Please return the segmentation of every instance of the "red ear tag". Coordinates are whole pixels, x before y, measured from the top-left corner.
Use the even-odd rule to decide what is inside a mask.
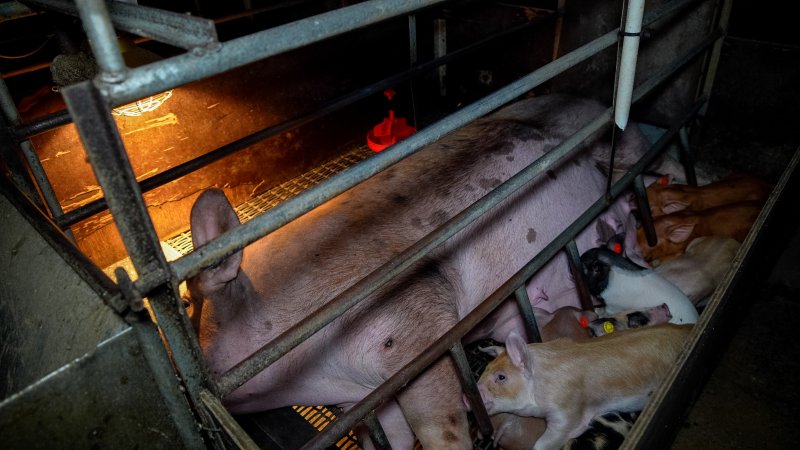
[[[589,324],[589,320],[585,316],[581,316],[579,320],[580,326],[583,328],[588,328]]]
[[[658,179],[658,184],[661,185],[665,185],[669,184],[669,177],[667,176],[663,176]]]
[[[619,243],[614,243],[613,246],[612,251],[616,254],[621,254],[622,252],[622,245]]]

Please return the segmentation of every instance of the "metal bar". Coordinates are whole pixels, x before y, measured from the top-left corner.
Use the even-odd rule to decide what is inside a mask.
[[[117,38],[109,16],[105,2],[101,0],[76,0],[75,2],[85,31],[88,37],[96,60],[100,69],[99,79],[114,83],[123,79],[127,68],[117,43]]]
[[[100,88],[113,104],[123,104],[194,81],[205,78],[326,39],[445,1],[441,0],[410,0],[399,2],[395,0],[373,0],[331,11],[221,43],[214,51],[206,52],[201,59],[192,52],[129,70],[125,80],[118,83],[100,83]]]
[[[362,416],[378,405],[387,397],[394,394],[435,361],[455,343],[479,323],[507,298],[517,287],[522,285],[541,268],[571,240],[587,226],[618,196],[628,188],[634,177],[647,168],[666,147],[678,132],[679,125],[667,131],[635,165],[618,181],[613,185],[609,196],[602,196],[574,222],[540,252],[525,266],[440,338],[428,347],[423,352],[345,413],[340,416],[324,430],[305,445],[302,450],[324,449],[336,442],[337,437],[346,434]],[[695,104],[679,123],[682,124],[691,119],[705,102],[704,98]],[[610,123],[612,111],[610,109],[601,115],[606,126]],[[562,142],[554,151],[565,146]],[[635,91],[634,98],[638,98]]]
[[[116,1],[106,3],[111,22],[115,28],[140,36],[185,49],[210,46],[217,43],[217,37],[215,25],[212,20],[144,6]],[[64,0],[23,0],[24,3],[43,9],[55,11],[67,15],[78,16],[80,6],[76,8],[76,3],[80,4],[80,1],[73,2]]]
[[[393,162],[434,140],[441,128],[449,131],[494,109],[494,101],[503,104],[515,97],[517,90],[524,92],[530,89],[522,88],[530,82],[542,82],[550,72],[560,69],[565,58],[576,62],[582,59],[565,57],[546,65],[537,71],[446,118],[395,145],[392,150],[381,153],[330,178],[327,183],[320,184],[273,208],[269,212],[227,232],[198,249],[174,262],[172,268],[181,280],[199,273],[202,268],[213,264],[293,219],[325,200],[325,196],[342,186],[349,187],[373,174],[372,170],[389,161]],[[285,354],[292,348],[341,315],[368,295],[474,220],[484,212],[543,171],[571,149],[560,146],[535,162],[398,256],[396,261],[387,263],[333,299],[323,308],[312,314],[224,374],[219,381],[220,391],[225,396]],[[692,59],[684,58],[679,64],[665,67],[659,74],[643,83],[634,93],[634,99],[639,99]],[[609,123],[604,113],[574,135],[563,142],[573,147]],[[598,41],[610,45],[616,41],[615,30],[569,54],[580,55],[597,45]],[[141,292],[147,292],[146,288],[137,286]]]
[[[140,315],[126,317],[126,321],[131,325],[143,350],[143,357],[150,367],[150,371],[155,379],[157,388],[171,416],[185,448],[204,448],[204,443],[202,437],[198,430],[198,424],[190,409],[185,397],[180,391],[181,387],[157,330],[145,312]]]
[[[575,240],[571,240],[565,247],[565,249],[569,263],[569,267],[579,295],[581,306],[584,311],[589,311],[594,309],[594,307],[592,299],[585,276],[583,272],[579,254]]]
[[[152,309],[171,349],[171,353],[177,368],[186,384],[189,397],[194,405],[199,405],[199,391],[211,384],[194,332],[183,309],[174,280],[161,250],[159,242],[137,184],[117,128],[103,97],[91,81],[84,81],[65,88],[63,95],[69,109],[76,119],[75,124],[98,181],[102,187],[121,236],[135,269],[140,276],[157,280],[157,289],[148,292]],[[202,408],[198,408],[198,413],[207,427],[212,424],[211,420]]]
[[[702,95],[710,96],[716,76],[717,70],[721,56],[723,40],[719,40],[715,45],[711,53],[709,60],[705,78],[701,91]],[[722,31],[724,35],[727,35],[729,21],[730,19],[733,1],[731,0],[722,0],[722,5],[719,18],[716,26]],[[701,117],[706,114],[705,107],[701,112]]]
[[[528,340],[528,342],[542,342],[541,336],[527,291],[526,287],[524,284],[515,289],[514,296],[519,310],[522,317]]]
[[[263,140],[301,126],[310,122],[398,84],[411,79],[441,64],[466,55],[502,36],[519,31],[532,25],[525,24],[484,39],[447,55],[442,58],[426,62],[401,73],[397,74],[326,103],[310,112],[300,115],[281,123],[263,129],[157,174],[140,182],[140,187],[143,192],[147,192],[203,167]],[[57,223],[62,227],[67,227],[107,209],[106,201],[101,198],[68,212]]]
[[[375,412],[373,410],[364,417],[364,422],[368,429],[373,446],[377,450],[391,450],[391,446],[385,433],[376,416]]]
[[[433,52],[435,57],[443,57],[447,52],[447,44],[446,21],[445,19],[435,19],[434,22],[433,40],[434,45]],[[447,85],[446,83],[447,65],[442,65],[437,68],[437,73],[439,88],[439,95],[444,98],[447,94]]]
[[[685,126],[679,131],[680,153],[680,159],[685,171],[685,174],[688,184],[692,186],[697,186],[697,182],[694,164],[694,159],[691,152],[690,142],[687,127]]]
[[[180,279],[191,277],[204,268],[214,264],[272,231],[406,157],[445,134],[478,118],[521,95],[571,67],[587,59],[596,52],[616,43],[616,31],[612,31],[557,60],[547,64],[534,72],[471,104],[394,145],[388,151],[380,152],[356,166],[349,168],[271,209],[266,213],[249,221],[236,229],[223,234],[203,247],[175,261],[173,268]],[[144,286],[140,290],[145,293],[148,287]]]
[[[633,185],[633,189],[637,204],[638,209],[640,216],[640,221],[646,237],[649,246],[655,246],[657,243],[657,236],[655,232],[653,220],[643,176],[639,175],[635,180]]]
[[[19,124],[14,128],[13,133],[17,140],[22,140],[46,132],[54,128],[71,123],[72,119],[67,109],[57,112],[36,120],[34,122],[23,124]]]
[[[207,390],[200,390],[199,395],[202,403],[216,420],[238,448],[244,450],[259,450],[260,448],[252,439],[241,427],[236,420],[232,417],[221,403],[217,397]]]
[[[469,401],[480,433],[484,436],[488,437],[493,435],[494,429],[482,400],[465,352],[461,341],[454,343],[450,350],[450,354],[456,367],[463,391]]]
[[[417,26],[416,15],[410,14],[408,17],[409,43],[409,50],[410,66],[415,66],[418,60],[417,37]]]
[[[36,188],[34,181],[30,178],[27,167],[19,157],[18,148],[11,134],[5,114],[0,115],[0,158],[4,163],[6,171],[16,187],[32,200],[38,208],[44,210],[44,206],[41,198]]]

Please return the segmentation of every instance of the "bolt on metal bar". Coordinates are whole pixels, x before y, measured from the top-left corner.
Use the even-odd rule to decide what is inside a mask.
[[[579,295],[581,306],[584,311],[588,311],[594,308],[591,295],[582,267],[579,254],[575,240],[571,240],[565,247],[565,249],[568,259],[570,271],[577,290]]]
[[[462,344],[460,341],[454,344],[449,351],[457,370],[457,374],[460,380],[463,391],[469,401],[479,430],[482,436],[492,436],[494,431],[487,411],[484,405],[470,366]]]
[[[76,119],[75,124],[95,174],[105,194],[122,239],[138,274],[157,279],[157,288],[147,292],[151,307],[165,336],[177,368],[186,384],[189,397],[195,405],[201,404],[198,396],[201,389],[212,385],[193,330],[186,315],[177,291],[177,285],[163,254],[117,128],[110,111],[101,94],[91,81],[84,81],[65,88],[63,94],[69,110]],[[205,425],[211,425],[211,420],[201,407],[197,409]]]
[[[514,293],[514,297],[523,320],[524,326],[527,334],[528,342],[541,342],[542,340],[540,332],[527,291],[526,286],[522,285],[517,288]]]
[[[623,192],[629,187],[634,178],[654,162],[656,157],[663,153],[678,131],[679,127],[694,116],[707,101],[707,97],[702,97],[678,123],[682,124],[672,128],[664,134],[626,174],[612,186],[608,196],[602,196],[577,219],[539,253],[525,266],[453,327],[410,362],[332,423],[305,445],[301,450],[322,450],[335,443],[338,437],[348,432],[358,420],[386,398],[401,389],[436,360],[502,303],[513,291],[523,284],[538,271],[571,240],[572,240]],[[605,125],[611,122],[611,109],[600,116],[605,117]],[[634,91],[634,102],[640,97]]]
[[[685,171],[687,183],[692,186],[697,186],[697,180],[694,165],[694,159],[692,155],[689,137],[686,125],[685,126],[679,131],[680,153],[680,159]]]
[[[213,20],[178,13],[155,8],[115,1],[106,3],[111,22],[115,28],[140,36],[185,49],[191,49],[197,47],[203,47],[217,43],[216,29]],[[74,2],[63,0],[24,0],[25,3],[43,9],[55,11],[66,15],[79,16],[79,11]]]
[[[362,99],[413,78],[445,62],[464,56],[495,39],[531,26],[531,24],[524,24],[507,30],[467,46],[438,59],[430,61],[372,84],[326,103],[312,111],[263,129],[157,174],[140,182],[140,187],[143,192],[147,192],[210,164],[229,155],[270,137],[301,126],[330,113],[337,111]],[[61,228],[70,226],[106,209],[105,200],[101,198],[68,212],[57,222]]]
[[[368,428],[373,446],[376,450],[391,450],[391,446],[385,432],[380,424],[374,411],[370,411],[364,418],[363,422]]]
[[[114,83],[122,80],[127,69],[117,42],[115,31],[111,23],[106,5],[103,0],[76,0],[76,5],[85,31],[88,37],[96,60],[100,69],[99,79]]]

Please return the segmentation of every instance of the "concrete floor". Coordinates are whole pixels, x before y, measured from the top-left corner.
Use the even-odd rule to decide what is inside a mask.
[[[797,226],[770,275],[760,286],[721,360],[688,414],[672,445],[673,450],[714,449],[796,449],[800,427],[800,347],[795,340],[800,309],[800,226]],[[761,42],[734,38],[726,41],[705,130],[698,146],[700,161],[734,171],[743,170],[760,175],[774,182],[800,142],[797,119],[800,108],[800,48],[796,46],[770,45]]]

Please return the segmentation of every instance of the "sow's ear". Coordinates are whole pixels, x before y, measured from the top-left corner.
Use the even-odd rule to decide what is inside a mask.
[[[514,331],[509,333],[506,342],[506,350],[512,363],[519,368],[530,372],[533,370],[528,351],[527,344],[523,338]]]
[[[239,219],[222,191],[217,189],[212,189],[204,192],[196,201],[192,208],[190,219],[193,245],[196,250],[221,234],[240,225]],[[204,293],[221,288],[226,283],[235,279],[242,261],[242,251],[238,251],[224,260],[217,266],[209,268],[197,275],[200,280],[200,288]]]

